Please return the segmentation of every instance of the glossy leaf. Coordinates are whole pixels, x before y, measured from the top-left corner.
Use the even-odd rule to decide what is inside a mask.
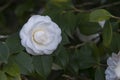
[[[103,30],[102,36],[103,38],[103,42],[104,46],[108,47],[110,45],[112,38],[112,27],[110,23],[111,22],[106,22],[104,27]]]
[[[16,64],[18,65],[22,74],[26,74],[26,75],[32,72],[33,69],[32,58],[30,55],[24,52],[20,52],[20,53],[13,56],[12,58],[15,59]]]
[[[17,53],[23,50],[23,48],[20,41],[18,34],[14,34],[14,35],[9,36],[6,41],[6,45],[7,44],[10,51],[10,53]]]
[[[0,43],[0,61],[5,62],[3,63],[7,63],[9,55],[9,50],[6,44],[1,42]]]
[[[112,42],[111,40],[110,48],[111,52],[119,51],[120,49],[120,34],[115,32],[113,34]]]
[[[104,77],[104,69],[100,67],[98,67],[95,72],[95,80],[105,80]]]
[[[8,74],[11,76],[15,77],[19,75],[20,75],[20,73],[18,65],[11,61],[9,61],[9,63],[5,65],[4,66],[3,70]]]
[[[59,20],[58,23],[60,26],[63,32],[65,32],[69,35],[70,35],[73,29],[74,31],[77,26],[77,20],[76,22],[77,19],[75,15],[71,12],[63,14],[61,14],[59,15],[59,19],[56,15],[56,18]],[[56,19],[56,21],[57,21],[57,20]]]
[[[109,12],[104,9],[99,9],[97,10],[96,10],[90,13],[90,21],[92,22],[96,22],[100,21],[107,20],[112,16]]]
[[[79,68],[79,61],[80,63],[79,57],[79,53],[74,53],[70,55],[69,66],[68,70],[70,68],[72,70],[69,70],[73,73],[74,72],[76,74],[78,74]]]
[[[6,74],[2,71],[0,71],[0,80],[7,80],[7,78]]]
[[[69,61],[69,55],[67,49],[65,49],[61,44],[57,50],[56,49],[55,56],[55,60],[56,64],[58,64],[60,66],[65,69]]]
[[[79,25],[80,23],[89,22],[89,13],[79,13],[75,16],[77,16],[77,21],[80,22]]]
[[[79,50],[77,52],[78,56],[79,54],[78,60],[79,58],[79,68],[82,69],[86,69],[91,67],[94,66],[95,62],[96,63],[92,53],[92,51],[90,47],[91,46],[86,45],[84,46]]]
[[[101,28],[98,23],[92,22],[81,22],[81,24],[79,24],[79,28],[81,33],[88,35],[94,34],[99,32],[97,31],[100,31]]]
[[[8,74],[7,79],[8,80],[22,80],[20,75],[13,77],[14,76],[9,76]]]
[[[50,74],[52,65],[52,57],[50,55],[46,56],[48,55],[44,55],[40,56],[33,56],[33,65],[35,70],[41,77],[46,78],[48,78],[46,77]]]
[[[69,40],[67,34],[66,35],[64,31],[62,34],[62,39],[61,44],[64,44],[62,45],[69,43]]]
[[[56,22],[62,30],[62,32],[64,32],[68,34],[70,34],[72,31],[73,30],[77,27],[77,17],[73,12],[63,13],[60,11],[52,12],[54,11],[48,11],[47,14],[49,14],[51,16],[52,20]]]

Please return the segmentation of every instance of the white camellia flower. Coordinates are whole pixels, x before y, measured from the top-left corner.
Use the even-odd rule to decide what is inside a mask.
[[[106,21],[104,20],[102,21],[100,21],[98,22],[101,27],[103,28]]]
[[[106,76],[106,80],[120,80],[120,51],[118,54],[112,53],[112,57],[109,57],[107,61],[108,66],[105,72]]]
[[[58,45],[61,41],[62,39],[61,34],[61,30],[56,23],[55,23],[50,19],[51,18],[47,16],[33,15],[23,27],[20,32],[21,44],[25,47],[27,52],[33,55],[37,55],[50,54],[56,49]]]

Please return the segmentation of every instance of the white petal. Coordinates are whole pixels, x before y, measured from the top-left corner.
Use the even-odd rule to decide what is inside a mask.
[[[106,76],[106,80],[119,80],[120,78],[120,59],[119,55],[118,55],[114,53],[112,53],[112,56],[108,58],[107,62],[108,66],[105,72]]]
[[[108,58],[107,62],[108,66],[115,66],[116,68],[117,63],[114,61],[113,60],[111,57],[109,58]]]
[[[44,50],[44,54],[50,55],[49,54],[53,53],[54,50]]]
[[[20,32],[20,36],[22,45],[25,47],[27,52],[33,55],[37,55],[50,54],[55,50],[62,39],[61,34],[61,30],[58,26],[57,24],[52,21],[51,21],[50,17],[46,16],[34,15],[27,21],[26,25],[25,23],[24,25]],[[44,33],[44,34],[40,32],[43,31]],[[43,42],[44,40],[44,44]]]
[[[100,21],[98,22],[101,27],[103,28],[106,21],[104,20],[102,21]]]
[[[38,15],[35,15],[31,16],[31,17],[28,21],[29,24],[30,22],[30,25],[34,24],[38,22],[47,22],[51,21],[50,17],[48,16],[42,16]]]

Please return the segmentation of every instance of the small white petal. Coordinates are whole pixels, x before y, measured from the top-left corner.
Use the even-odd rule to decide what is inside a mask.
[[[106,21],[104,20],[102,21],[100,21],[98,22],[101,27],[103,28]]]
[[[79,40],[83,41],[83,42],[90,42],[90,41],[94,40],[95,43],[97,43],[99,41],[100,38],[99,38],[99,34],[97,33],[96,34],[91,34],[91,35],[85,35],[81,33],[80,30],[77,28],[77,31],[76,30]],[[94,40],[95,39],[95,40]]]

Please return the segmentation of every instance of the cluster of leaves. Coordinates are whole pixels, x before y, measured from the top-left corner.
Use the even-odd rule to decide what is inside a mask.
[[[21,45],[18,33],[13,35],[8,36],[8,38],[1,40],[0,45],[0,80],[25,80],[25,78],[36,78],[32,80],[47,80],[45,79],[52,80],[105,80],[105,73],[104,73],[107,66],[106,61],[109,56],[112,52],[116,52],[117,53],[120,49],[120,20],[118,17],[114,16],[110,13],[104,9],[100,9],[87,11],[81,10],[73,5],[71,0],[52,0],[48,1],[46,6],[42,15],[49,15],[52,19],[53,21],[57,23],[62,30],[62,41],[59,46],[53,54],[51,55],[33,56],[29,55]],[[16,13],[19,13],[19,16],[24,13],[24,9],[22,13],[21,11],[21,4],[20,6],[17,10],[16,8]],[[103,28],[100,26],[98,22],[105,20],[105,24]],[[26,12],[30,7],[27,8],[25,3],[23,6]],[[93,38],[89,35],[93,35],[94,34],[98,34],[99,36]],[[91,39],[88,38],[90,37]]]

